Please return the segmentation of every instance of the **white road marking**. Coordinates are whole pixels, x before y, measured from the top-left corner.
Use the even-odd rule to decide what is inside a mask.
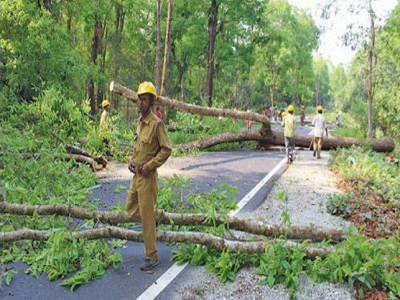
[[[263,186],[267,183],[286,162],[286,158],[283,158],[273,169],[246,195],[239,201],[237,209],[229,213],[229,216],[234,216],[252,199]]]
[[[174,263],[171,267],[140,295],[136,300],[153,300],[184,270],[188,264],[188,263],[181,265]],[[272,170],[246,195],[239,201],[238,206],[236,210],[230,212],[229,216],[235,216],[256,194],[260,190],[278,171],[286,162],[286,157],[280,161],[276,167]]]

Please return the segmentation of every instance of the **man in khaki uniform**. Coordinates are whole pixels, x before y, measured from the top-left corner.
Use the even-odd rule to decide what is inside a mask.
[[[153,105],[157,96],[155,88],[153,84],[149,82],[144,82],[139,85],[137,94],[139,98],[139,107],[141,115],[138,120],[137,129],[134,138],[134,149],[133,154],[129,159],[128,167],[131,172],[135,174],[131,183],[127,198],[126,209],[129,215],[136,218],[140,217],[142,222],[145,253],[145,263],[139,268],[144,272],[152,269],[158,265],[158,254],[156,246],[156,220],[162,217],[163,212],[155,208],[158,190],[158,179],[157,168],[161,166],[167,160],[171,153],[171,147],[163,123],[152,111]]]

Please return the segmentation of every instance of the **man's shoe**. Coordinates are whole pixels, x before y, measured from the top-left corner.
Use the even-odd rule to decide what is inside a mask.
[[[157,260],[145,259],[144,265],[143,263],[140,267],[141,272],[142,271],[147,271],[151,270],[156,267],[159,263],[159,261]]]
[[[314,149],[313,154],[314,158],[316,155],[316,151]]]

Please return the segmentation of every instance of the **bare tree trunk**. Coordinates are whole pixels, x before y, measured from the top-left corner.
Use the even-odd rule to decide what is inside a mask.
[[[98,18],[95,22],[95,24],[94,31],[92,40],[91,59],[92,64],[95,65],[97,64],[97,55],[98,57],[101,41],[101,37],[103,28],[102,27],[102,23]],[[89,84],[88,93],[89,100],[90,98],[91,114],[93,115],[97,113],[97,105],[95,95],[95,88],[94,81],[91,77]]]
[[[102,34],[101,41],[100,51],[102,51],[102,57],[100,69],[100,73],[104,76],[105,76],[106,57],[107,49],[107,16],[104,21],[103,30]],[[101,107],[101,104],[104,99],[105,84],[104,80],[101,80],[98,84],[97,101],[97,105]]]
[[[276,241],[263,242],[265,241],[247,242],[231,241],[220,237],[214,236],[210,234],[198,232],[183,232],[159,231],[157,234],[157,240],[161,242],[188,243],[200,244],[214,249],[218,251],[249,253],[264,253],[268,244],[272,244]],[[94,229],[84,230],[72,233],[72,237],[79,239],[81,238],[90,240],[94,239],[115,238],[139,242],[143,242],[143,233],[113,226],[107,226]],[[34,240],[45,241],[50,238],[50,232],[44,230],[22,229],[12,232],[0,232],[0,240],[3,242],[13,242],[23,240]],[[334,248],[332,247],[319,247],[315,248],[310,246],[303,249],[306,257],[313,259],[317,257],[325,258]],[[288,248],[299,247],[299,244],[291,241],[286,241],[283,246]]]
[[[171,27],[173,12],[173,8],[174,0],[169,0],[168,8],[167,25],[166,33],[165,46],[163,64],[162,74],[162,78],[160,92],[160,96],[164,95],[167,82],[168,64],[170,48],[171,40]]]
[[[344,231],[338,229],[329,229],[321,227],[309,226],[296,226],[288,227],[277,225],[267,224],[259,221],[255,221],[235,216],[227,218],[217,216],[210,222],[205,214],[194,214],[172,213],[164,212],[159,222],[165,224],[171,224],[184,226],[188,225],[195,226],[218,226],[224,224],[231,230],[236,230],[245,232],[251,234],[272,237],[284,236],[290,239],[302,240],[309,239],[315,242],[321,241],[325,239],[337,242],[342,241],[345,237]],[[80,207],[61,204],[45,205],[35,205],[13,204],[0,200],[0,214],[12,214],[30,216],[37,214],[42,215],[55,215],[71,217],[83,220],[92,220],[105,223],[112,225],[134,222],[139,222],[142,220],[130,217],[126,212],[112,211],[93,211]]]
[[[215,59],[214,61],[215,55],[215,49],[216,31],[218,19],[218,9],[219,5],[216,0],[211,0],[211,6],[209,11],[208,34],[208,66],[207,75],[206,96],[207,104],[210,108],[212,106],[213,88],[214,65]]]
[[[122,35],[124,24],[124,19],[125,15],[124,8],[122,4],[123,0],[119,1],[115,1],[115,31],[116,41],[114,50],[116,54],[115,53],[116,58],[120,56],[121,50]],[[118,78],[119,70],[119,66],[118,61],[116,62],[114,73],[114,78]]]
[[[375,47],[375,26],[374,24],[375,14],[372,8],[372,3],[371,5],[372,0],[369,0],[370,27],[370,44],[368,50],[368,137],[371,138],[375,137],[373,118],[373,79],[374,81],[373,74],[373,59]]]
[[[162,105],[166,107],[170,107],[176,110],[180,111],[184,111],[193,114],[197,114],[206,116],[226,117],[236,119],[247,119],[260,122],[264,125],[267,130],[270,128],[270,123],[268,118],[264,115],[253,113],[228,109],[216,108],[211,108],[190,104],[180,101],[175,100],[165,97],[159,96],[154,104],[158,105]],[[111,82],[110,87],[110,91],[120,94],[136,102],[138,101],[137,95],[135,91],[129,89],[115,82]]]
[[[157,0],[157,31],[156,50],[156,65],[155,84],[158,93],[160,93],[160,68],[161,48],[161,0]]]

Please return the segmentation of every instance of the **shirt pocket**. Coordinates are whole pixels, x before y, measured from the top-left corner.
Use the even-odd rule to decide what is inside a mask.
[[[154,148],[155,148],[153,140],[153,137],[150,135],[144,135],[140,137],[140,139],[141,149],[146,153],[150,153],[154,152]]]

